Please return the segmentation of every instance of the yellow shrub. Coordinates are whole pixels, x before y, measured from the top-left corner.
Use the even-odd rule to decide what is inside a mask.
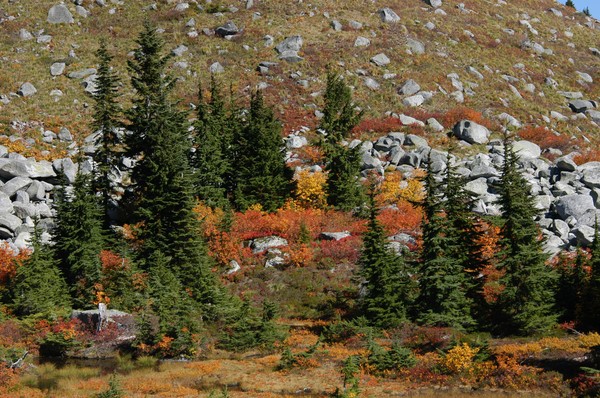
[[[321,172],[316,172],[312,173],[307,170],[302,170],[296,174],[295,178],[296,184],[296,190],[295,195],[297,204],[306,208],[324,208],[326,204],[326,183],[327,179],[325,174]]]
[[[585,334],[580,336],[579,339],[580,343],[582,347],[589,348],[600,345],[600,334],[593,332],[594,333]]]
[[[471,347],[466,342],[461,345],[458,345],[450,350],[448,352],[442,359],[441,363],[450,373],[457,374],[472,371],[474,366],[473,360],[480,349]]]

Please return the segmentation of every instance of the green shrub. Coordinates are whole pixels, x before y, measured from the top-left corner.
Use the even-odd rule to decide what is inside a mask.
[[[329,343],[342,342],[358,335],[373,335],[373,329],[368,324],[367,318],[360,317],[349,321],[342,320],[325,327],[322,334],[325,343]]]
[[[114,375],[113,375],[109,381],[109,389],[103,392],[99,393],[95,395],[95,398],[121,398],[125,397],[125,395],[121,388],[117,379]]]

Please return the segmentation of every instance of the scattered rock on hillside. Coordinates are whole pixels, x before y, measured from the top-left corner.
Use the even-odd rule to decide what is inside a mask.
[[[409,79],[401,85],[398,89],[398,93],[401,95],[405,95],[410,96],[415,94],[419,92],[421,89],[420,85],[415,81],[413,79]]]
[[[52,76],[58,76],[63,74],[66,65],[62,62],[56,62],[52,64],[50,68],[50,72]]]
[[[302,47],[303,43],[302,37],[298,35],[294,36],[288,37],[280,43],[275,47],[276,51],[280,54],[278,58],[293,63],[303,61],[303,58],[298,55],[298,53]]]
[[[338,241],[347,238],[351,236],[351,233],[348,231],[343,231],[341,232],[322,232],[319,236],[320,239],[325,240],[334,241]]]
[[[597,104],[595,101],[587,100],[573,100],[568,103],[568,104],[571,110],[576,113],[583,113],[587,111],[592,109],[597,108]]]
[[[222,37],[235,35],[239,33],[239,30],[235,23],[231,21],[229,21],[223,25],[216,28],[215,30],[215,34]]]
[[[29,82],[24,82],[21,86],[17,92],[17,94],[23,97],[27,97],[32,96],[37,93],[37,90],[33,84]]]
[[[453,130],[453,134],[458,138],[471,144],[484,144],[488,142],[491,133],[486,127],[478,124],[472,121],[466,120],[462,120],[454,126]]]
[[[285,246],[287,246],[289,242],[285,239],[278,236],[267,236],[269,237],[264,237],[253,239],[250,243],[250,247],[255,254],[265,251],[268,249]]]
[[[564,220],[572,216],[576,219],[579,219],[587,211],[595,208],[591,195],[575,194],[561,196],[555,203],[555,209],[558,215]]]
[[[74,23],[73,16],[69,10],[66,5],[61,3],[53,6],[49,9],[47,18],[47,22],[54,24],[65,23]]]
[[[438,8],[442,6],[442,0],[426,0],[426,3],[433,7],[434,8]]]
[[[410,53],[417,55],[424,54],[425,52],[425,45],[421,42],[417,40],[408,37],[407,41],[406,46]]]
[[[382,22],[387,23],[396,23],[400,21],[400,18],[392,9],[388,8],[383,8],[378,11],[378,13],[380,17]]]
[[[215,74],[226,72],[223,66],[218,62],[214,62],[214,63],[210,65],[209,69],[210,73]]]
[[[371,62],[378,66],[385,66],[389,64],[391,62],[389,58],[383,53],[380,53],[371,58]]]
[[[540,147],[536,144],[525,140],[514,142],[513,147],[514,152],[521,158],[539,158],[541,155],[541,151]]]

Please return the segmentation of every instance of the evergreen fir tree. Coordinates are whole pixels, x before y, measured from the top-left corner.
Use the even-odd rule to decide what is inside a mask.
[[[475,324],[471,314],[472,301],[467,297],[468,287],[468,281],[465,271],[466,260],[464,254],[458,252],[466,249],[460,246],[462,242],[462,231],[458,229],[466,220],[466,216],[462,213],[464,209],[460,209],[457,204],[450,204],[444,201],[443,183],[437,180],[431,168],[431,162],[429,159],[426,175],[424,181],[425,197],[421,205],[424,211],[424,218],[422,222],[422,231],[423,243],[418,266],[419,272],[419,283],[418,314],[417,319],[420,323],[437,326],[448,326],[460,329],[470,328]],[[446,179],[450,184],[450,198],[457,198],[463,195],[459,184],[452,180],[456,177],[449,170]],[[447,204],[451,209],[449,218],[446,208]]]
[[[96,175],[94,180],[95,190],[101,194],[102,201],[103,223],[104,230],[108,230],[111,222],[110,214],[114,207],[113,198],[115,191],[111,178],[111,173],[118,169],[119,153],[121,142],[117,129],[121,126],[119,119],[121,109],[117,101],[119,96],[118,91],[120,80],[111,67],[113,58],[107,50],[105,40],[101,40],[99,48],[96,53],[98,61],[98,69],[96,81],[97,88],[93,94],[95,104],[92,128],[99,133],[95,143],[97,149],[92,156],[97,165]]]
[[[194,298],[208,305],[214,294],[215,282],[204,242],[200,240],[196,220],[192,211],[194,206],[192,178],[188,157],[190,151],[185,114],[177,109],[177,104],[168,98],[176,80],[164,71],[170,56],[162,56],[163,42],[150,22],[146,22],[137,42],[139,46],[134,52],[134,59],[129,62],[132,84],[136,92],[129,114],[131,135],[129,139],[129,150],[139,159],[132,173],[134,184],[136,205],[135,220],[142,223],[139,237],[143,243],[139,255],[139,259],[146,260],[155,252],[159,252],[170,259],[170,266],[184,288],[189,288]]]
[[[564,260],[559,262],[562,266],[558,268],[559,275],[556,299],[556,303],[557,311],[560,315],[559,322],[571,322],[577,320],[581,320],[581,315],[585,316],[585,311],[584,304],[582,299],[588,282],[588,275],[585,269],[589,264],[581,248],[578,248],[574,264],[564,263]]]
[[[596,219],[594,239],[590,248],[592,255],[590,265],[591,271],[587,282],[584,287],[581,299],[581,308],[579,312],[578,327],[586,331],[600,331],[600,238],[598,230],[598,223]]]
[[[18,269],[11,287],[13,309],[16,314],[22,316],[41,314],[45,316],[54,316],[58,313],[62,313],[69,309],[69,298],[66,285],[54,259],[51,247],[41,242],[41,232],[36,223],[31,241],[33,251],[31,255]]]
[[[195,133],[193,139],[194,150],[191,161],[194,172],[195,191],[199,198],[209,206],[223,208],[228,206],[226,180],[233,162],[226,157],[231,143],[231,136],[227,122],[228,116],[218,85],[213,75],[211,79],[210,93],[210,101],[206,103],[201,86],[199,90],[199,103],[197,109],[197,120],[194,125]]]
[[[91,175],[79,172],[72,187],[72,192],[68,194],[65,186],[66,180],[55,194],[56,222],[56,227],[53,233],[55,248],[54,252],[60,268],[70,288],[75,306],[84,308],[93,304],[93,286],[99,281],[101,274],[101,264],[99,255],[104,245],[104,238],[102,232],[102,213],[99,201],[92,191]]]
[[[565,6],[570,7],[574,9],[575,9],[575,5],[573,1],[571,0],[567,0],[565,4]]]
[[[535,222],[536,208],[528,183],[519,172],[517,163],[518,158],[513,150],[512,141],[505,135],[504,144],[504,162],[499,185],[500,202],[502,213],[501,220],[500,247],[498,267],[505,273],[499,282],[505,287],[498,297],[496,312],[497,317],[496,324],[499,332],[503,334],[528,334],[547,330],[556,322],[557,316],[554,312],[554,295],[555,271],[545,263],[548,257],[543,251],[543,241],[539,237],[539,229]]]
[[[263,97],[260,91],[256,91],[252,96],[248,116],[240,138],[238,142],[238,153],[236,161],[237,170],[236,187],[234,196],[236,207],[242,211],[255,204],[260,204],[265,211],[275,211],[283,205],[291,190],[292,171],[285,163],[285,153],[281,133],[281,124],[275,117],[272,110],[264,104]]]
[[[339,76],[329,72],[327,79],[327,85],[324,97],[325,101],[322,118],[320,122],[319,129],[326,135],[320,144],[324,150],[326,164],[325,168],[328,173],[327,186],[327,199],[329,204],[341,210],[351,210],[363,203],[363,195],[361,187],[357,182],[360,170],[360,147],[350,148],[342,143],[349,135],[351,131],[359,122],[363,113],[355,111],[350,89]]]
[[[366,317],[373,325],[386,328],[398,326],[407,319],[407,309],[411,302],[413,290],[412,282],[409,276],[402,258],[391,251],[387,244],[385,233],[382,226],[377,219],[378,213],[374,197],[375,193],[373,184],[369,194],[369,213],[368,230],[363,237],[363,247],[359,263],[359,275],[365,284],[365,292],[361,299],[362,315]]]

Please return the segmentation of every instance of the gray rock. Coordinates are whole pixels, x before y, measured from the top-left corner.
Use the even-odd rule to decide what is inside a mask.
[[[36,201],[40,201],[45,199],[45,191],[44,186],[41,182],[37,180],[33,180],[29,187],[28,187],[26,192],[27,192],[31,199],[32,200]]]
[[[366,47],[370,45],[371,43],[371,41],[367,38],[360,36],[358,37],[357,37],[354,43],[354,46],[357,47]]]
[[[412,117],[402,114],[398,116],[400,123],[405,126],[410,126],[414,125],[417,126],[424,127],[424,123]]]
[[[458,138],[471,144],[484,144],[488,142],[491,133],[486,127],[478,124],[474,122],[467,120],[462,120],[454,126],[453,130],[453,134]]]
[[[341,23],[337,20],[333,20],[332,22],[331,20],[331,26],[334,31],[342,31],[343,27]]]
[[[428,142],[425,138],[412,134],[407,134],[409,135],[406,135],[404,144],[410,146],[410,145],[414,146],[418,148],[427,148],[429,147]]]
[[[585,112],[587,116],[591,118],[594,122],[599,123],[600,123],[600,111],[593,110],[589,110]]]
[[[301,148],[307,145],[308,145],[308,140],[303,136],[293,135],[289,135],[286,141],[286,147],[289,149],[296,149]]]
[[[37,202],[39,203],[34,203],[36,214],[41,218],[51,218],[53,215],[52,211],[48,205],[49,204],[47,204],[43,202]]]
[[[572,100],[568,104],[572,111],[576,113],[583,113],[589,110],[591,110],[597,108],[597,104],[595,101],[577,100]]]
[[[488,187],[487,178],[483,177],[480,177],[465,184],[465,190],[476,195],[483,195],[487,193],[488,191]]]
[[[444,130],[444,127],[434,118],[429,118],[427,121],[427,125],[433,129],[435,131],[440,132]]]
[[[363,25],[362,23],[354,20],[350,20],[349,23],[350,28],[355,29],[353,30],[358,30],[362,29]]]
[[[425,102],[425,98],[422,94],[417,94],[406,98],[404,98],[402,102],[404,106],[417,107],[421,105]]]
[[[264,237],[253,239],[250,243],[250,247],[254,254],[262,252],[272,248],[280,247],[288,245],[288,241],[285,239],[278,236],[267,236],[269,237]]]
[[[438,8],[442,6],[442,0],[426,0],[426,3],[433,7],[434,8]]]
[[[14,245],[20,250],[28,249],[30,248],[31,234],[30,232],[24,231],[22,232],[21,232],[15,237],[14,241]]]
[[[519,128],[523,127],[522,126],[521,122],[519,122],[516,118],[511,115],[507,113],[500,113],[502,114],[498,115],[498,119],[504,122],[504,123],[510,127]]]
[[[401,85],[398,89],[398,94],[410,96],[415,94],[419,92],[421,89],[420,85],[414,80],[413,79],[409,79]]]
[[[84,18],[87,18],[90,14],[91,16],[91,12],[82,6],[78,5],[75,8],[76,13],[80,16]]]
[[[383,8],[378,11],[378,13],[382,22],[387,23],[396,23],[400,21],[400,18],[392,9],[388,8]]]
[[[177,46],[176,48],[171,51],[173,55],[179,57],[183,55],[184,53],[188,51],[188,47],[182,44],[182,45]]]
[[[364,83],[369,89],[374,90],[379,90],[380,88],[380,84],[374,79],[370,77],[364,77],[363,79]]]
[[[594,168],[596,169],[590,168],[592,169],[587,169],[583,171],[583,175],[582,182],[588,187],[593,189],[594,188],[600,188],[600,168]]]
[[[12,232],[14,232],[18,227],[22,225],[22,222],[20,218],[14,215],[3,213],[5,214],[0,214],[0,227],[2,227],[7,229]]]
[[[337,241],[347,238],[351,236],[351,233],[348,231],[343,231],[339,232],[322,232],[319,236],[320,240]]]
[[[13,205],[11,200],[10,199],[9,195],[5,194],[4,192],[0,191],[0,213],[12,213],[13,209]]]
[[[17,202],[13,204],[14,212],[14,214],[18,217],[23,220],[29,217],[33,219],[37,216],[35,207],[33,204],[29,203],[19,203]]]
[[[284,52],[280,54],[278,58],[281,60],[292,63],[297,63],[303,61],[303,59],[301,56],[300,57],[296,51],[284,51]]]
[[[74,23],[73,16],[67,7],[63,4],[57,4],[50,8],[48,12],[47,18],[47,22],[54,24],[65,23]]]
[[[45,161],[36,162],[32,160],[11,159],[7,162],[3,162],[4,164],[0,166],[0,177],[7,178],[18,177],[41,178],[55,177],[56,175],[53,170],[52,166],[49,162]]]
[[[592,84],[593,82],[593,78],[587,73],[586,73],[578,71],[576,73],[578,76],[578,80],[580,83],[587,84]]]
[[[587,211],[595,208],[592,197],[590,195],[570,194],[572,195],[561,196],[555,203],[555,209],[558,215],[564,220],[570,217],[578,219]]]
[[[97,73],[97,70],[94,68],[88,68],[80,70],[71,72],[67,75],[67,76],[72,79],[83,79],[89,76],[93,75]]]
[[[19,39],[23,41],[25,41],[32,40],[34,37],[29,31],[24,28],[21,28],[19,31]]]
[[[2,192],[9,197],[14,196],[18,191],[27,189],[27,188],[32,182],[31,178],[23,177],[14,177],[8,181],[0,188],[0,192]]]
[[[417,40],[408,37],[406,45],[408,50],[413,54],[417,55],[424,54],[425,52],[425,45],[421,42]]]
[[[583,225],[575,228],[571,231],[575,237],[577,244],[586,247],[590,246],[593,242],[594,239],[595,229],[589,226]]]
[[[536,144],[529,141],[522,140],[514,142],[513,147],[514,152],[521,158],[539,158],[541,155],[541,148]]]
[[[600,221],[600,210],[593,208],[595,209],[590,209],[588,210],[582,215],[577,219],[577,226],[585,225],[587,226],[594,227],[597,219],[599,223]]]
[[[67,128],[63,127],[59,130],[58,136],[57,134],[58,139],[65,142],[69,142],[73,141],[73,137],[71,133]]]
[[[66,64],[62,62],[55,62],[57,63],[53,63],[50,68],[50,72],[52,76],[58,76],[63,74]]]
[[[53,167],[57,174],[64,175],[69,183],[72,184],[74,183],[77,173],[78,167],[69,157],[64,159],[58,159],[53,162]]]
[[[577,165],[570,156],[565,156],[558,158],[556,161],[556,166],[559,170],[564,171],[571,172],[576,170],[577,169]]]
[[[222,37],[234,35],[238,34],[240,32],[238,27],[236,26],[234,22],[230,21],[229,21],[223,25],[216,28],[214,33]]]
[[[552,257],[558,255],[563,249],[565,247],[564,242],[562,239],[554,235],[550,235],[545,241],[543,247],[544,253],[545,253]]]
[[[210,65],[209,69],[210,73],[215,74],[226,72],[223,66],[218,62],[214,62],[214,63]]]
[[[22,84],[17,92],[17,94],[23,97],[28,97],[32,96],[37,93],[37,90],[33,84],[29,82],[26,82]]]
[[[303,45],[303,38],[299,35],[295,35],[286,38],[280,43],[275,47],[276,51],[280,54],[290,51],[299,52]]]
[[[385,66],[389,64],[390,63],[390,59],[383,53],[380,53],[371,58],[371,62],[378,66]]]

